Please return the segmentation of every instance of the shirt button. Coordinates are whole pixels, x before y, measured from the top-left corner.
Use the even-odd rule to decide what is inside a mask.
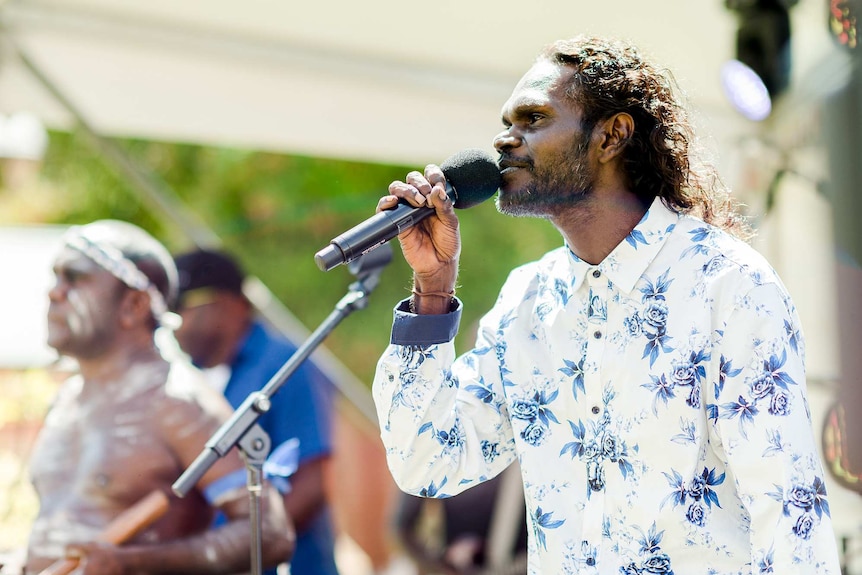
[[[602,336],[602,332],[598,330],[593,333],[593,337],[596,339],[600,339]]]
[[[591,409],[592,413],[595,414],[599,414],[600,410],[599,406],[593,406]]]
[[[601,274],[600,270],[596,269],[592,272],[592,276],[595,278],[599,278],[601,275]]]

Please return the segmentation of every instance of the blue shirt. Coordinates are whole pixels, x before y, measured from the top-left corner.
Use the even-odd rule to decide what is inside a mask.
[[[452,342],[460,312],[417,317],[403,303],[397,308],[391,345],[380,360],[373,388],[390,470],[402,490],[429,497],[449,497],[501,472],[516,457],[520,463],[526,499],[531,574],[641,575],[840,574],[826,493],[825,478],[807,406],[803,338],[797,313],[784,286],[765,260],[750,247],[700,220],[672,212],[657,199],[635,229],[598,265],[589,265],[564,247],[511,272],[493,309],[481,320],[476,348],[456,359]]]
[[[257,421],[272,439],[272,450],[285,441],[295,437],[299,439],[299,466],[307,460],[329,454],[331,450],[331,438],[330,427],[331,411],[330,392],[333,384],[312,364],[306,359],[273,396],[271,409]],[[283,337],[269,330],[258,320],[252,326],[231,366],[231,374],[224,395],[235,409],[253,392],[261,389],[290,358],[296,350],[295,346]],[[290,575],[337,575],[337,570],[334,557],[334,535],[329,509],[318,515],[304,532],[297,534],[295,553],[290,563]],[[274,575],[275,569],[266,573]]]

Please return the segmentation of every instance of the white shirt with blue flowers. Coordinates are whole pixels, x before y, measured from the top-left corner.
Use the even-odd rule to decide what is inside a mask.
[[[391,344],[380,360],[373,388],[390,470],[402,490],[427,497],[449,497],[499,473],[516,458],[520,461],[526,497],[531,573],[627,575],[840,574],[820,460],[806,399],[802,333],[794,306],[776,274],[752,248],[702,221],[674,213],[657,200],[631,234],[600,264],[592,267],[563,247],[511,272],[493,309],[481,320],[476,348],[456,359],[453,341],[461,310],[440,316],[413,316],[403,301],[396,310]]]

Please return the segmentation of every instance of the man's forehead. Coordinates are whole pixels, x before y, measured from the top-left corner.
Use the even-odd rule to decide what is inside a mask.
[[[79,251],[68,247],[63,247],[55,257],[53,266],[54,270],[73,269],[80,271],[95,272],[103,270],[96,262]]]
[[[565,85],[564,80],[568,75],[565,67],[549,61],[542,60],[535,63],[524,75],[519,81],[509,99],[504,105],[504,110],[508,107],[538,105],[547,104],[551,98],[563,98]]]
[[[523,89],[548,90],[557,86],[566,71],[565,67],[559,64],[545,60],[539,60],[526,72],[517,86]]]

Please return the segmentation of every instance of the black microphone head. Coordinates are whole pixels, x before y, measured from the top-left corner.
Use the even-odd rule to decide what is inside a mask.
[[[469,208],[483,202],[495,194],[501,185],[501,177],[499,168],[495,160],[485,151],[478,149],[467,149],[450,156],[440,166],[449,183],[455,191],[455,197],[453,204],[455,208]]]

